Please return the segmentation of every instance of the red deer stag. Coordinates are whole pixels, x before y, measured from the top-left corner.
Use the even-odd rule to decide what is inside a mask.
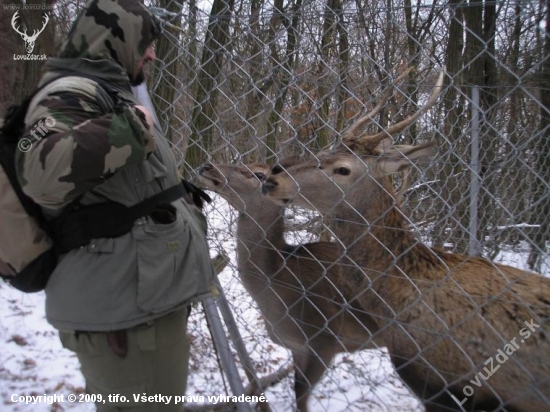
[[[269,170],[269,165],[255,163],[247,166],[205,164],[199,170],[198,181],[200,185],[221,195],[239,214],[237,226],[237,251],[239,275],[245,288],[256,302],[264,318],[267,331],[272,341],[287,348],[292,352],[295,374],[295,392],[298,411],[307,411],[308,398],[313,387],[319,380],[335,355],[341,352],[351,352],[368,347],[373,347],[369,330],[375,326],[374,321],[362,311],[344,309],[342,295],[333,285],[334,278],[337,268],[333,263],[343,256],[341,249],[334,243],[323,242],[292,246],[286,243],[284,237],[284,208],[273,204],[261,194],[261,180]]]
[[[486,259],[450,253],[421,243],[410,230],[407,218],[397,202],[389,176],[411,166],[415,161],[430,156],[433,144],[414,146],[392,146],[389,135],[399,133],[435,102],[443,84],[443,72],[428,103],[412,116],[382,132],[368,136],[360,128],[375,114],[375,110],[359,120],[343,135],[343,142],[338,147],[321,153],[314,159],[286,167],[275,166],[263,186],[263,192],[280,205],[290,201],[299,206],[318,211],[329,219],[335,234],[346,249],[346,257],[356,263],[356,268],[346,266],[341,275],[341,288],[349,294],[347,298],[356,298],[363,309],[374,317],[394,365],[400,376],[423,402],[427,411],[481,411],[500,410],[528,412],[550,410],[550,279],[515,268],[494,263]]]

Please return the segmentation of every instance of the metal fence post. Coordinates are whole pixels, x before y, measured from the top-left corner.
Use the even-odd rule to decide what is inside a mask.
[[[233,394],[238,396],[245,393],[244,388],[231,352],[229,342],[225,334],[217,307],[213,297],[208,297],[203,300],[203,305],[210,329],[211,334],[218,353],[223,371],[226,375]],[[236,402],[236,407],[239,412],[247,412],[252,411],[251,406],[247,403]]]
[[[217,300],[218,308],[223,318],[232,342],[250,381],[259,389],[262,385],[255,371],[254,365],[247,350],[230,307],[229,304],[217,277],[214,280],[220,295]]]
[[[471,152],[470,169],[471,183],[470,187],[469,226],[469,247],[468,252],[470,256],[478,256],[480,253],[480,244],[478,240],[478,209],[480,182],[479,148],[480,144],[479,139],[480,128],[479,113],[480,94],[478,86],[473,86],[472,91],[472,95],[471,114],[472,118],[471,123],[471,139],[470,146]]]

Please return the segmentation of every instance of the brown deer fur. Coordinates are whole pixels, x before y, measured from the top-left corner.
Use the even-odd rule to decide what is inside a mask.
[[[342,272],[341,289],[345,291],[348,299],[357,299],[362,308],[374,317],[398,373],[425,405],[428,411],[475,410],[541,411],[550,409],[550,279],[484,259],[448,253],[422,244],[409,229],[408,221],[398,205],[388,176],[410,166],[412,162],[430,154],[430,145],[416,146],[389,146],[388,140],[379,139],[375,142],[348,142],[311,160],[285,168],[276,165],[263,187],[264,193],[281,205],[291,200],[297,205],[320,212],[328,218],[336,236],[346,249],[346,256],[357,264],[355,268],[346,266]],[[512,341],[519,346],[502,364],[496,361],[496,355]],[[473,388],[473,396],[466,397],[464,390],[466,386]],[[523,330],[531,332],[527,340],[519,332]]]
[[[323,242],[292,246],[284,241],[284,208],[274,204],[261,195],[261,183],[259,179],[269,171],[269,166],[262,164],[252,164],[247,166],[219,165],[205,165],[200,169],[198,181],[204,187],[218,193],[239,212],[237,227],[237,253],[239,274],[244,286],[256,302],[264,318],[268,334],[273,341],[291,350],[295,369],[295,390],[298,411],[306,411],[308,398],[312,388],[319,380],[334,356],[342,351],[351,352],[368,347],[372,347],[369,329],[375,327],[373,320],[363,312],[351,309],[344,310],[341,293],[334,287],[333,282],[338,269],[333,263],[341,257],[342,251],[336,244]]]

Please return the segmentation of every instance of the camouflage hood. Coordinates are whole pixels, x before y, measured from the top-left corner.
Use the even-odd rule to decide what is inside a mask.
[[[70,30],[68,38],[64,43],[59,57],[65,59],[83,58],[93,60],[101,60],[108,59],[114,61],[124,69],[129,76],[133,74],[139,61],[153,41],[158,37],[160,30],[156,19],[147,8],[138,0],[89,0]]]

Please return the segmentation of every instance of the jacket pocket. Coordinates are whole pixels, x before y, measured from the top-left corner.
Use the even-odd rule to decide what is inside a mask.
[[[138,273],[137,298],[137,305],[142,311],[150,313],[158,313],[183,303],[194,295],[198,283],[196,269],[196,257],[190,252],[191,246],[191,235],[189,225],[178,211],[175,222],[166,224],[150,223],[137,227],[134,232],[136,241]]]

